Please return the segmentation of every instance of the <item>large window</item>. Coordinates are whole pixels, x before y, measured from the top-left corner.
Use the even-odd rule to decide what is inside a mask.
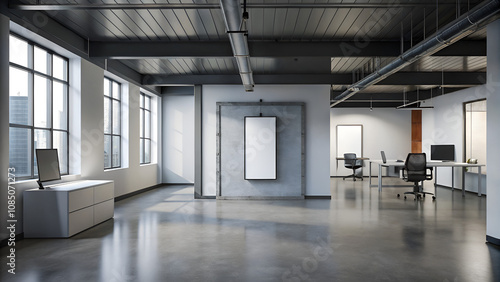
[[[68,119],[68,59],[16,35],[10,35],[9,52],[10,60],[9,79],[9,166],[15,168],[16,178],[23,179],[36,178],[38,174],[35,149],[50,148],[58,149],[61,174],[68,174],[69,170],[68,154],[69,156]]]
[[[121,84],[109,78],[104,78],[104,169],[118,168],[121,167]]]
[[[146,164],[151,163],[151,103],[151,97],[141,92],[140,103],[140,164]]]
[[[474,159],[481,164],[486,164],[487,159],[486,149],[487,127],[486,118],[487,120],[486,99],[482,100],[474,101],[464,103],[464,112],[465,138],[464,142],[465,154],[465,161],[470,161]],[[486,174],[486,168],[482,168],[482,174]]]

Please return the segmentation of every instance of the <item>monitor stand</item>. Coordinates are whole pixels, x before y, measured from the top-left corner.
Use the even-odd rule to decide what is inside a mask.
[[[39,184],[39,189],[45,189],[43,186],[42,182],[39,180],[37,180],[38,186]]]

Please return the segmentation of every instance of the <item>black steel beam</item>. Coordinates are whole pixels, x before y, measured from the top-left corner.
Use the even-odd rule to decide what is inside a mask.
[[[397,73],[386,79],[376,85],[459,85],[467,86],[480,85],[485,83],[486,74],[481,72],[425,72],[403,72]],[[254,80],[256,84],[319,84],[342,85],[349,85],[353,83],[353,78],[351,73],[328,74],[258,74],[254,73]],[[142,81],[144,85],[171,85],[186,84],[190,85],[199,84],[241,84],[241,80],[237,74],[224,74],[222,75],[144,75]],[[442,83],[442,76],[444,76],[444,83]]]
[[[361,45],[355,41],[313,42],[282,42],[250,41],[249,46],[251,57],[378,57],[396,57],[400,55],[400,42],[388,41],[372,41],[365,45]],[[140,42],[115,41],[111,42],[89,42],[89,57],[95,57],[115,59],[130,59],[172,57],[233,57],[229,41],[201,42],[163,42],[148,41]],[[460,41],[435,54],[435,56],[486,56],[486,40],[477,41]]]
[[[427,100],[419,105],[423,107],[433,105],[429,100],[431,98],[455,92],[466,88],[456,88],[444,87],[442,88],[437,88],[426,90],[412,91],[404,93],[359,93],[356,95],[351,97],[342,103],[337,104],[334,108],[368,108],[371,106],[372,108],[389,107],[396,107],[405,104],[405,98],[406,100],[406,104],[419,100]],[[331,99],[343,92],[341,91],[332,91],[331,95]],[[406,108],[415,108],[420,104],[416,103]]]
[[[481,85],[486,83],[486,72],[398,72],[377,83],[376,85],[470,85]]]

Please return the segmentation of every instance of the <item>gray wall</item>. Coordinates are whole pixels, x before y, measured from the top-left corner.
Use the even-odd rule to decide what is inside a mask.
[[[330,98],[329,85],[258,85],[252,93],[246,93],[241,85],[203,85],[201,97],[202,149],[202,196],[216,196],[216,190],[216,102],[257,102],[261,99],[265,102],[305,102],[305,108],[305,171],[305,196],[331,196],[330,179],[330,122],[329,115],[330,111],[329,102]]]
[[[218,198],[231,198],[235,197],[252,198],[270,198],[281,197],[285,198],[296,197],[303,197],[303,172],[304,164],[302,158],[303,140],[302,136],[303,130],[303,103],[263,103],[259,106],[254,103],[218,103],[218,121],[220,132],[218,136],[220,156],[219,160],[220,176],[218,183]],[[244,173],[244,125],[245,116],[259,116],[261,112],[263,116],[277,116],[277,122],[277,157],[277,180],[244,180]],[[258,145],[249,145],[258,149]]]

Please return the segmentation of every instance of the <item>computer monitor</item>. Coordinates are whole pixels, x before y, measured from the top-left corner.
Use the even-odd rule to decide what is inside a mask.
[[[39,180],[37,181],[40,189],[44,189],[42,182],[57,180],[61,180],[59,165],[57,149],[36,149],[36,154]]]
[[[383,163],[386,163],[387,161],[386,156],[384,151],[381,151],[381,155]]]
[[[454,145],[431,145],[431,160],[444,161],[455,161],[455,150]]]

